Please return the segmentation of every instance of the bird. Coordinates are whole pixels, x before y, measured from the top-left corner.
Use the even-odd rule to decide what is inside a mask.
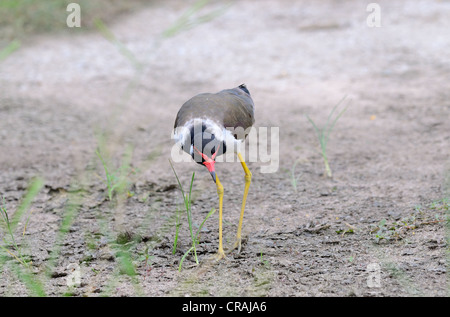
[[[223,247],[222,230],[223,202],[224,190],[215,168],[216,157],[227,153],[236,154],[243,168],[245,184],[238,227],[235,242],[231,250],[237,249],[238,255],[241,251],[243,218],[248,193],[251,182],[252,174],[247,166],[240,149],[255,122],[254,113],[255,108],[253,100],[246,85],[242,84],[235,88],[222,90],[216,93],[202,93],[194,96],[182,105],[177,114],[174,125],[174,138],[183,151],[190,155],[195,162],[206,167],[216,186],[219,202],[219,245],[215,259],[219,260],[226,257]]]

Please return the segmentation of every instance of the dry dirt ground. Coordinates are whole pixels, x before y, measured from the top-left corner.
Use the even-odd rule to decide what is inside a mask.
[[[192,27],[167,37],[161,37],[194,2],[180,1],[156,2],[108,24],[109,30],[121,44],[98,31],[68,30],[60,34],[35,36],[0,64],[0,192],[11,218],[21,203],[33,178],[42,177],[43,186],[24,214],[14,235],[25,259],[33,261],[29,270],[1,249],[0,290],[1,296],[24,296],[44,293],[49,296],[319,296],[448,296],[448,231],[445,220],[449,198],[450,22],[450,1],[380,1],[381,27],[368,27],[365,1],[283,1],[255,0],[234,2],[225,8],[223,2],[211,2],[188,18]],[[256,127],[279,127],[279,169],[274,173],[261,173],[262,162],[248,163],[253,175],[243,226],[244,241],[241,254],[229,253],[227,259],[214,264],[207,259],[216,252],[218,244],[218,212],[206,221],[197,247],[199,266],[189,254],[178,273],[180,258],[192,246],[185,213],[181,213],[177,251],[173,254],[177,209],[183,209],[181,194],[168,160],[172,149],[171,131],[178,108],[192,95],[234,87],[245,82],[256,104]],[[245,178],[240,163],[223,163],[216,166],[225,190],[224,207],[224,245],[231,245],[235,236]],[[216,190],[207,171],[194,163],[173,163],[185,190],[195,170],[192,203],[194,226],[198,226],[210,210],[218,205]],[[345,95],[348,107],[332,131],[327,149],[333,176],[327,179],[315,132],[306,115],[322,126],[331,110]],[[126,188],[108,200],[105,171],[95,151],[99,146],[111,173],[125,172]],[[2,246],[15,252],[2,226]],[[195,20],[211,13],[214,19],[197,25]],[[21,231],[29,218],[24,237]]]

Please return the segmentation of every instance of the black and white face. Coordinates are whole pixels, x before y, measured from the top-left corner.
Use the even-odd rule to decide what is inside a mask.
[[[185,145],[189,147],[189,154],[193,157],[194,161],[200,164],[204,164],[205,160],[204,154],[208,158],[215,158],[216,155],[221,155],[226,152],[226,147],[225,142],[220,139],[213,133],[212,129],[208,128],[204,125],[196,127],[192,127],[190,136],[190,140],[186,140]],[[189,142],[190,141],[190,144],[186,144]]]
[[[208,170],[213,178],[214,182],[216,182],[215,161],[216,156],[220,151],[220,143],[217,139],[213,139],[208,142],[200,151],[196,145],[192,145],[193,150],[192,157],[196,162],[205,166]],[[207,149],[211,146],[211,150]],[[209,155],[205,153],[211,153]],[[199,143],[203,144],[200,141]]]
[[[215,139],[213,134],[211,138],[203,138],[199,136],[193,140],[192,144],[190,145],[191,149],[190,153],[194,161],[200,164],[204,164],[208,157],[210,159],[215,159],[216,156],[224,154],[226,150],[225,142]]]

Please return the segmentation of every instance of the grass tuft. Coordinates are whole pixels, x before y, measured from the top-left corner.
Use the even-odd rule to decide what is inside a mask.
[[[22,220],[25,213],[29,208],[33,200],[38,194],[43,186],[44,182],[41,178],[34,178],[31,182],[19,206],[16,210],[12,217],[10,217],[6,208],[5,198],[3,196],[2,199],[0,209],[0,225],[7,233],[3,238],[3,245],[0,244],[0,249],[4,251],[17,261],[12,264],[12,268],[19,279],[27,288],[32,296],[45,296],[44,288],[42,283],[32,271],[32,262],[30,257],[23,255],[22,247],[27,242],[22,240],[22,244],[18,244],[14,236],[15,229]],[[24,236],[27,225],[31,218],[32,213],[31,211],[25,223],[22,236]],[[0,259],[0,267],[4,265],[4,259]]]
[[[290,173],[291,171],[291,183],[296,193],[298,188],[297,189],[298,182],[301,178],[301,173],[300,175],[296,175],[296,171],[295,170],[297,165],[300,161],[300,159],[297,159],[294,163],[292,167]]]
[[[20,263],[28,268],[31,262],[25,259],[25,258],[22,254],[21,249],[17,243],[14,237],[14,232],[16,228],[21,221],[25,212],[28,210],[33,200],[37,195],[43,186],[43,180],[40,178],[34,178],[30,184],[23,198],[21,203],[11,218],[9,216],[7,211],[4,197],[2,197],[2,204],[0,207],[0,211],[2,223],[2,227],[6,230],[10,239],[9,243],[4,236],[3,241],[5,246],[1,245],[0,244],[0,248],[16,259]],[[26,231],[27,226],[31,218],[32,212],[31,211],[25,223],[22,236],[24,236]],[[6,247],[10,242],[17,254],[12,251]]]
[[[340,113],[339,111],[333,120],[333,115],[339,106],[345,99],[345,97],[335,106],[334,106],[328,117],[326,124],[323,128],[318,128],[312,119],[307,115],[306,116],[308,120],[312,125],[314,129],[320,145],[321,150],[321,154],[323,158],[325,166],[325,172],[328,177],[332,178],[332,173],[329,164],[327,153],[327,147],[330,135],[337,121],[344,113],[348,107],[347,105]]]
[[[144,0],[131,0],[127,1],[113,0],[79,0],[75,1],[71,0],[0,0],[0,46],[15,39],[25,42],[34,35],[47,33],[52,34],[67,33],[71,34],[78,33],[95,29],[95,20],[100,19],[107,22],[113,21],[119,16],[127,12],[131,12],[148,5],[148,1]],[[66,23],[67,16],[71,13],[67,11],[67,6],[74,2],[79,3],[81,10],[81,28],[69,28]]]
[[[179,267],[179,271],[181,271],[182,264],[185,259],[189,253],[193,252],[196,263],[199,264],[197,254],[196,247],[199,243],[199,235],[202,228],[207,219],[215,212],[215,208],[211,209],[211,210],[207,215],[203,221],[194,235],[192,220],[191,201],[191,196],[193,184],[194,180],[195,172],[193,172],[190,184],[189,192],[186,194],[173,166],[172,162],[169,160],[171,166],[178,183],[180,189],[183,197],[184,203],[188,221],[190,234],[191,236],[192,246],[189,250],[185,252],[180,261]],[[176,246],[178,238],[178,230],[179,222],[177,219],[177,224],[175,240],[173,250],[174,254],[176,250]]]
[[[370,231],[376,243],[378,244],[382,241],[401,240],[406,237],[407,232],[413,232],[417,229],[429,225],[444,224],[449,222],[448,212],[449,208],[448,197],[440,200],[434,201],[427,206],[423,207],[419,206],[414,206],[415,213],[409,216],[401,218],[400,220],[393,222],[389,222],[385,219],[383,219],[377,224],[372,226],[371,231]]]
[[[130,172],[131,168],[130,162],[131,162],[132,151],[132,147],[128,146],[123,156],[122,163],[118,170],[113,173],[110,170],[105,160],[101,154],[99,149],[96,150],[96,154],[100,160],[104,169],[106,177],[107,195],[111,202],[114,194],[120,194],[126,192],[127,183],[127,177]],[[129,196],[132,194],[127,191],[127,195]]]
[[[208,13],[201,15],[196,14],[205,7],[211,0],[198,0],[187,9],[176,21],[172,26],[166,29],[163,33],[163,37],[167,37],[166,38],[174,36],[183,31],[185,31],[193,28],[200,24],[206,23],[210,21],[223,14],[230,7],[231,3],[226,4]]]

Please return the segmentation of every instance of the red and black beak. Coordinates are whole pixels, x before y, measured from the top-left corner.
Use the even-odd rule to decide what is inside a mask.
[[[204,161],[203,163],[206,167],[210,173],[214,181],[215,182],[216,182],[215,163],[215,158],[218,152],[218,146],[216,152],[213,154],[211,158],[201,152],[194,146],[194,148],[202,157]]]
[[[210,161],[212,162],[204,162],[204,164],[207,168],[211,175],[214,181],[215,183],[216,181],[216,177],[215,168],[214,164],[215,166],[215,161]]]

